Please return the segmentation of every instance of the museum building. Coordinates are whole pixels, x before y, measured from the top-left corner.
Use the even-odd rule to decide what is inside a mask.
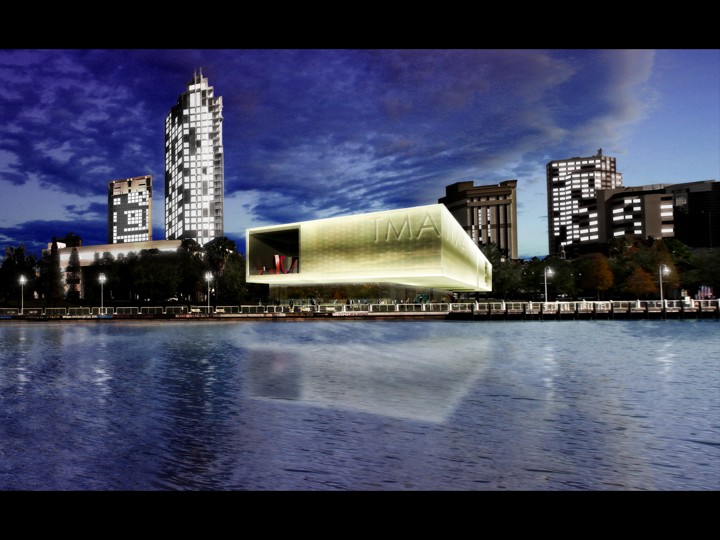
[[[486,292],[492,289],[492,265],[443,203],[423,206],[248,229],[246,235],[247,283],[268,284],[272,287],[315,285],[377,283],[414,288],[418,290],[438,290],[452,292]]]

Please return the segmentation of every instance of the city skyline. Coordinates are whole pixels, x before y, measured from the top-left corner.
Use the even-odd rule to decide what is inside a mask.
[[[615,157],[624,187],[720,179],[720,50],[552,50],[389,50],[202,50],[196,51],[146,50],[0,50],[0,110],[4,119],[0,153],[0,245],[24,244],[34,252],[54,237],[74,232],[87,244],[104,244],[107,227],[107,181],[144,175],[164,177],[164,119],[195,70],[200,68],[224,101],[225,233],[243,253],[246,228],[435,203],[449,184],[472,180],[479,186],[517,178],[519,256],[548,255],[545,166],[549,161],[593,154],[601,146],[605,155]],[[154,190],[153,237],[165,238],[163,189]]]

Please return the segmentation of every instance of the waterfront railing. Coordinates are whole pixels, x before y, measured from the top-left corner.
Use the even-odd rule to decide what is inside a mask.
[[[73,307],[26,307],[21,315],[18,308],[0,308],[0,315],[4,318],[50,318],[133,317],[186,317],[201,316],[205,317],[240,316],[342,315],[419,314],[498,318],[506,317],[543,318],[586,318],[591,317],[624,318],[636,316],[718,316],[720,311],[720,300],[716,299],[688,300],[626,300],[610,301],[588,300],[557,302],[492,301],[486,302],[368,303],[274,304],[209,306],[205,305],[186,306],[180,305],[159,306]]]

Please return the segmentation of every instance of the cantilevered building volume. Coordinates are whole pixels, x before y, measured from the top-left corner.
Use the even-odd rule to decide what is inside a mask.
[[[428,288],[459,292],[466,291],[490,291],[492,287],[492,265],[446,207],[442,204],[425,206],[249,229],[246,234],[247,282],[284,286],[336,284],[380,283],[420,288]]]
[[[108,185],[108,244],[152,241],[152,177],[148,175],[119,180],[110,181]]]
[[[222,97],[215,97],[213,87],[208,85],[208,79],[196,72],[184,93],[179,97],[177,105],[172,108],[166,119],[165,130],[165,218],[166,240],[192,238],[202,245],[224,234],[224,173],[222,133]]]

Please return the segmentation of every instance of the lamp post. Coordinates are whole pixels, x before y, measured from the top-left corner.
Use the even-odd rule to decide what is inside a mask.
[[[663,286],[662,275],[665,274],[669,274],[670,270],[669,269],[665,264],[661,264],[658,271],[659,275],[660,295],[660,300],[662,305],[663,301]]]
[[[27,280],[24,275],[20,275],[19,281],[21,285],[21,306],[20,315],[22,315],[24,310],[24,286],[27,281]]]
[[[104,314],[104,289],[103,287],[106,280],[106,277],[104,273],[100,273],[98,277],[101,287],[101,300],[100,315]]]
[[[548,296],[548,292],[547,279],[548,275],[552,275],[552,269],[549,267],[545,267],[544,272],[544,277],[545,297],[545,302],[549,302]]]
[[[210,283],[213,277],[212,273],[210,272],[206,272],[205,277],[207,281],[208,285],[207,302],[207,308],[208,316],[210,313]]]

